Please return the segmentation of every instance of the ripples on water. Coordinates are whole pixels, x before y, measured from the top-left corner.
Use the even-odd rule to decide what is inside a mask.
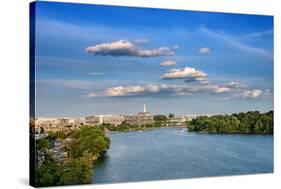
[[[97,165],[94,172],[93,183],[109,183],[156,180],[171,179],[177,179],[201,177],[245,174],[268,173],[273,172],[273,137],[270,135],[239,135],[207,134],[189,133],[185,129],[167,128],[162,129],[148,130],[140,132],[137,131],[120,133],[114,133],[110,135],[111,141],[111,147],[102,160]]]

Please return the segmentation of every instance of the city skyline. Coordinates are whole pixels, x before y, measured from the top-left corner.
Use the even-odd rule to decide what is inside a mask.
[[[36,53],[35,57],[36,69],[36,116],[49,117],[72,116],[81,116],[95,114],[119,114],[138,113],[142,104],[148,104],[148,111],[158,114],[164,114],[173,113],[181,115],[188,114],[226,113],[241,112],[251,110],[267,111],[273,109],[273,16],[267,16],[217,13],[190,11],[183,11],[105,6],[92,5],[36,2]],[[75,14],[71,13],[73,6],[75,6]],[[233,25],[234,19],[237,24]]]
[[[63,118],[70,119],[76,119],[85,118],[88,116],[121,116],[136,115],[139,113],[147,113],[151,115],[157,116],[158,115],[164,115],[167,117],[171,114],[173,114],[175,116],[196,116],[208,116],[219,115],[219,112],[218,114],[212,113],[198,113],[180,114],[175,114],[172,112],[166,113],[168,114],[163,114],[155,112],[149,112],[146,104],[143,104],[143,111],[141,111],[141,109],[137,112],[133,112],[125,114],[120,113],[110,114],[89,114],[78,116],[52,116],[54,117],[48,116],[38,116],[34,118],[37,119],[65,119]],[[240,112],[234,112],[230,113],[226,113],[222,115],[229,115],[233,113],[242,113]],[[264,113],[266,112],[262,112],[260,113]]]

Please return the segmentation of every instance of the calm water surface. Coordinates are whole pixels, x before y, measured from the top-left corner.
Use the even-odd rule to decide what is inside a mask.
[[[189,133],[185,129],[167,128],[153,130],[115,133],[110,134],[111,144],[110,149],[102,160],[96,165],[92,183],[109,183],[156,180],[171,179],[177,179],[201,177],[244,174],[267,173],[273,172],[273,137],[270,135],[233,135],[207,134]]]

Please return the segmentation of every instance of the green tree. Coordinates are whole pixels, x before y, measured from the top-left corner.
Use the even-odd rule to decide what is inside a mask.
[[[62,174],[61,170],[62,171],[61,167],[57,161],[52,157],[52,155],[47,153],[46,155],[45,153],[45,159],[42,164],[43,165],[36,165],[36,173],[35,180],[36,186],[50,186],[59,185],[60,183],[60,179]]]
[[[51,139],[65,139],[67,136],[64,132],[60,131],[55,132],[51,131],[49,132],[48,133],[48,137]]]
[[[92,154],[85,152],[81,157],[74,159],[71,161],[65,163],[62,167],[62,173],[60,177],[60,181],[61,185],[80,184],[87,184],[91,183],[92,173],[93,172],[92,167],[93,162],[91,158],[92,158]]]
[[[199,117],[187,122],[188,131],[214,133],[243,133],[248,134],[252,133],[267,134],[273,134],[273,111],[265,113],[261,113],[257,111],[248,111],[250,112],[228,115],[217,115],[209,117],[203,116]]]
[[[164,115],[155,115],[154,118],[155,121],[160,121],[164,122],[167,121],[167,117]]]
[[[47,139],[42,139],[38,141],[36,151],[36,155],[40,154],[40,160],[36,161],[36,178],[35,178],[37,186],[48,186],[91,183],[91,180],[93,172],[93,168],[95,160],[105,153],[109,149],[110,143],[110,139],[105,136],[104,129],[103,127],[92,127],[84,126],[79,129],[73,131],[67,135],[63,133],[50,133],[48,138],[51,140],[61,140],[67,136],[71,139],[71,140],[65,144],[64,150],[68,151],[68,157],[63,160],[54,158],[52,154],[48,152],[48,148],[49,144]],[[43,149],[43,153],[39,152]]]
[[[254,130],[256,133],[262,133],[266,132],[266,128],[264,126],[262,121],[260,120],[258,120],[255,125]]]
[[[80,157],[86,151],[93,154],[94,155],[98,156],[108,149],[109,147],[110,142],[109,138],[105,136],[103,127],[93,127],[83,126],[78,130],[74,131],[71,135],[72,136],[72,140],[70,143],[67,147],[67,149],[71,157],[74,158]]]
[[[176,116],[174,114],[170,113],[169,112],[168,118],[174,118]]]
[[[48,149],[49,145],[49,141],[46,139],[39,139],[41,140],[37,140],[36,143],[36,149],[40,151],[40,150],[47,149]]]

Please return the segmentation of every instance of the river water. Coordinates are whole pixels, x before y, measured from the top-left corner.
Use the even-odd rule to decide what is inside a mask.
[[[98,162],[94,170],[93,183],[110,183],[157,180],[177,179],[215,176],[249,174],[268,173],[273,173],[273,139],[272,135],[253,135],[209,134],[189,133],[186,129],[170,128],[162,128],[153,130],[112,133],[110,134],[111,144],[110,148],[102,160]]]

